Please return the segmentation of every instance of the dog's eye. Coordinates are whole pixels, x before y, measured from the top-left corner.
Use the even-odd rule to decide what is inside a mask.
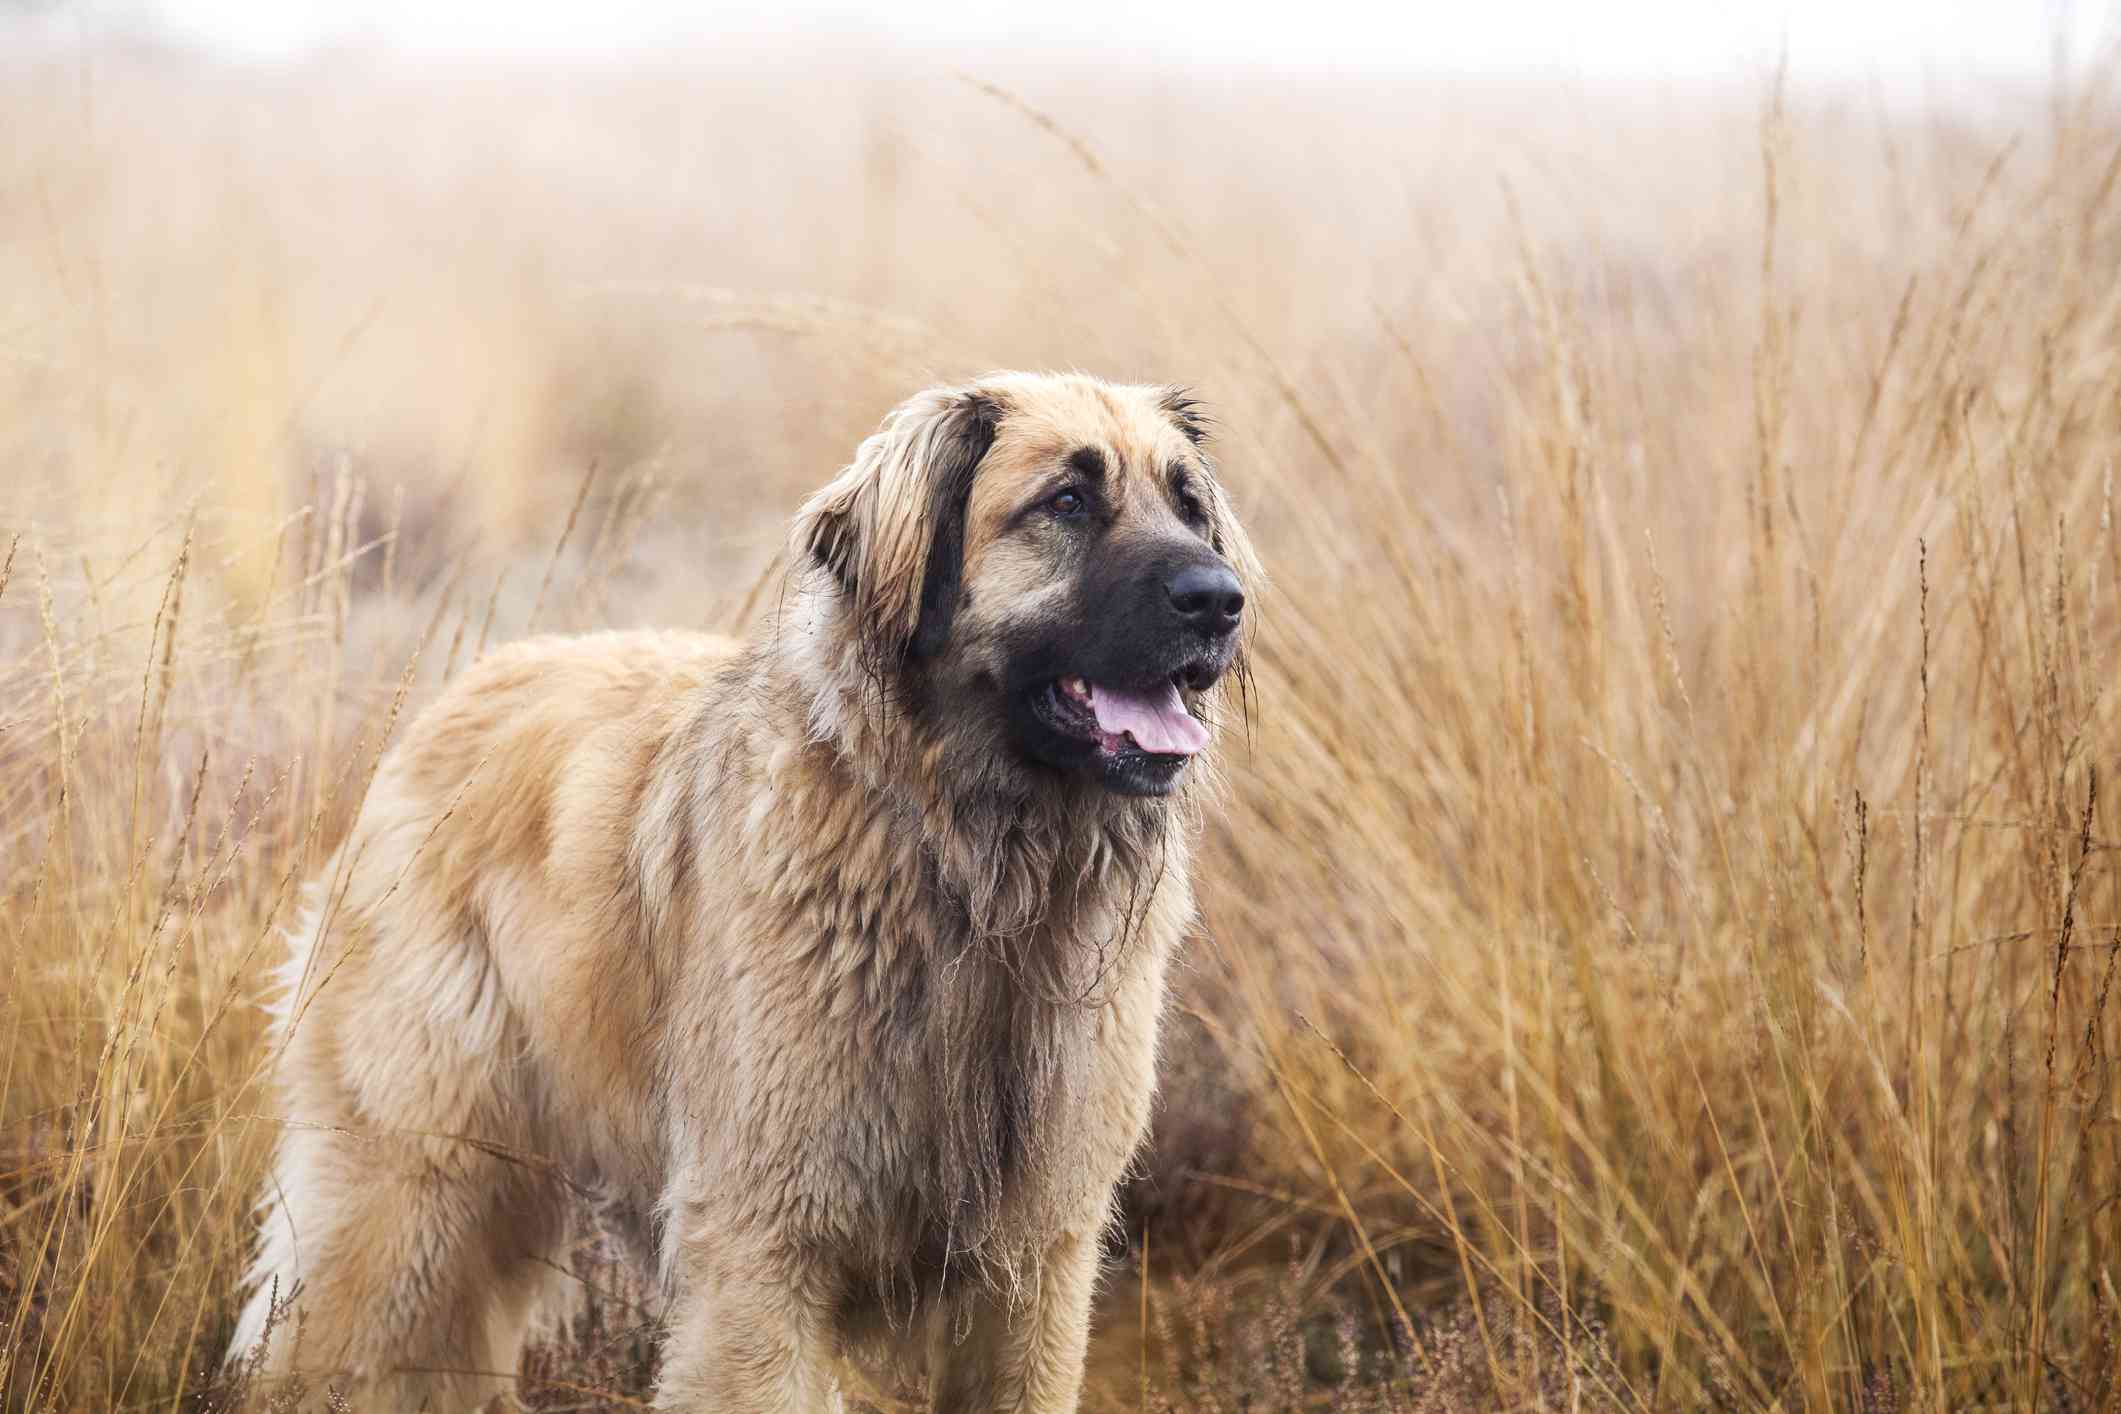
[[[1177,507],[1182,518],[1188,523],[1197,526],[1205,523],[1206,518],[1201,502],[1189,491],[1180,491],[1177,496]]]
[[[1049,500],[1048,507],[1057,515],[1064,517],[1073,517],[1081,514],[1087,510],[1087,500],[1080,492],[1070,489],[1061,492]]]

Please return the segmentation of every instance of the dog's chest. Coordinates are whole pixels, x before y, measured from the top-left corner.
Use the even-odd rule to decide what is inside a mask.
[[[767,1161],[757,1178],[793,1171],[792,1198],[814,1240],[839,1248],[852,1266],[940,1273],[1035,1249],[1041,1234],[1100,1220],[1104,1198],[1132,1151],[1147,1113],[1164,961],[1184,913],[1183,866],[1129,868],[1109,835],[1085,828],[1057,837],[1005,823],[992,830],[939,832],[859,791],[837,796],[826,810],[810,790],[777,797],[815,823],[792,858],[754,873],[755,857],[738,857],[745,882],[736,930],[786,940],[784,949],[741,962],[724,1016],[753,1018],[781,1043],[732,1045],[726,1053],[744,1078],[732,1094],[746,1150]]]
[[[994,1259],[997,1251],[1063,1222],[1089,1186],[1086,1171],[1117,1167],[1135,1142],[1128,1122],[1152,1082],[1147,1056],[1114,1048],[1117,1013],[1154,1010],[1149,973],[1108,943],[1109,968],[1093,983],[1064,990],[1064,978],[995,955],[991,940],[964,937],[929,940],[940,947],[879,946],[868,967],[844,972],[826,1014],[840,1019],[837,1118],[816,1131],[821,1143],[807,1161],[853,1180],[845,1185],[847,1227],[873,1260],[937,1273]],[[1036,945],[1085,947],[1081,938],[1018,939]]]

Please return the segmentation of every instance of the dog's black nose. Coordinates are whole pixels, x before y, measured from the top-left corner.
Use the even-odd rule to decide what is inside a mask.
[[[1227,568],[1219,564],[1195,564],[1180,570],[1168,581],[1167,588],[1172,606],[1187,625],[1212,635],[1226,634],[1235,629],[1244,603],[1244,596],[1237,577]]]

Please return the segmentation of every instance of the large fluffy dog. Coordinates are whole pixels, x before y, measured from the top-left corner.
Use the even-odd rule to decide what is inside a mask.
[[[910,399],[798,515],[789,590],[750,643],[662,632],[534,640],[490,656],[417,720],[385,763],[296,940],[275,1028],[285,1120],[239,1352],[262,1337],[275,1292],[294,1314],[271,1325],[269,1362],[360,1383],[370,1402],[464,1406],[511,1368],[574,1192],[591,1191],[672,1293],[660,1402],[689,1410],[813,1410],[834,1407],[843,1356],[924,1372],[936,1409],[1061,1411],[1076,1405],[1102,1227],[1149,1113],[1166,968],[1192,913],[1187,856],[1201,787],[1193,779],[1237,661],[1251,552],[1202,450],[1203,422],[1182,393],[1071,376],[999,375]]]

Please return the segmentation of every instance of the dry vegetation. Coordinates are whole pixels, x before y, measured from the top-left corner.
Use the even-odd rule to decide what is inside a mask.
[[[343,829],[394,723],[484,647],[535,628],[739,622],[766,599],[783,519],[897,396],[936,375],[1051,364],[1193,383],[1222,413],[1225,468],[1272,569],[1256,709],[1209,860],[1162,1115],[1103,1310],[1090,1405],[1158,1409],[2121,1409],[2121,999],[2116,458],[2121,452],[2121,126],[2103,88],[1933,106],[1807,91],[1623,92],[983,68],[991,89],[915,56],[816,45],[611,71],[410,71],[343,56],[302,69],[238,72],[122,49],[0,56],[0,1404],[66,1410],[208,1408],[269,1127],[256,999],[295,887]],[[556,1410],[639,1402],[653,1333],[585,1232],[581,1305],[528,1360],[522,1402]]]

